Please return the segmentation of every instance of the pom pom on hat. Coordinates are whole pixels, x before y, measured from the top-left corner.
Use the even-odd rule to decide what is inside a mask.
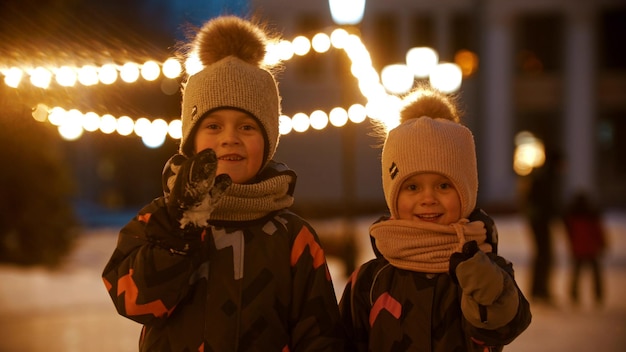
[[[433,118],[441,118],[450,120],[456,122],[460,122],[460,113],[454,103],[453,98],[449,97],[438,91],[426,88],[419,88],[414,91],[404,99],[404,105],[400,114],[400,122],[402,122],[424,116],[429,116]]]
[[[262,66],[262,64],[265,54],[267,38],[264,32],[260,28],[249,22],[234,16],[225,16],[216,18],[206,23],[198,33],[194,42],[195,49],[201,62],[206,66],[213,64],[229,56],[234,56],[245,62],[258,67]]]
[[[402,123],[390,131],[384,143],[382,154],[382,178],[385,197],[389,209],[393,218],[398,218],[397,199],[400,187],[407,178],[418,173],[437,173],[445,176],[452,182],[460,197],[462,217],[467,217],[472,212],[476,205],[478,183],[477,166],[474,139],[470,130],[459,123],[457,112],[453,109],[454,114],[440,118],[432,112],[445,111],[441,104],[434,103],[430,94],[426,104],[433,104],[437,109],[423,109],[415,106],[420,104],[420,98],[412,97],[401,113]],[[411,115],[411,112],[429,113],[432,117]]]
[[[263,65],[268,39],[264,31],[253,23],[235,16],[222,16],[209,21],[201,28],[193,43],[193,47],[204,67],[201,71],[189,77],[183,89],[182,110],[182,136],[179,153],[189,157],[195,153],[193,137],[198,122],[208,113],[219,108],[232,108],[242,110],[254,116],[259,122],[265,134],[264,166],[271,160],[277,147],[279,138],[278,121],[280,114],[280,98],[277,85],[272,74]]]

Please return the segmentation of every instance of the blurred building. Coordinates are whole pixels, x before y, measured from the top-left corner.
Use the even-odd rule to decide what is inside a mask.
[[[433,47],[442,61],[457,61],[460,53],[473,52],[479,60],[463,81],[459,94],[465,111],[464,122],[473,130],[477,141],[480,182],[479,205],[492,211],[517,209],[519,176],[513,171],[514,138],[519,131],[529,131],[543,140],[547,147],[563,151],[568,165],[562,185],[565,196],[582,187],[597,195],[600,204],[610,207],[626,207],[626,86],[626,3],[622,0],[438,0],[368,0],[362,22],[348,30],[358,32],[369,51],[377,72],[388,64],[404,62],[408,49],[419,46]],[[327,1],[259,0],[177,1],[142,0],[130,3],[120,0],[107,2],[60,0],[2,2],[0,6],[0,50],[3,66],[32,61],[31,65],[68,60],[78,66],[92,62],[156,59],[161,61],[173,53],[185,36],[187,25],[198,26],[209,19],[223,13],[258,16],[289,41],[300,34],[309,38],[320,31],[329,34],[335,28]],[[386,211],[380,176],[380,139],[368,119],[362,123],[282,135],[276,158],[297,171],[296,208],[309,217]],[[177,150],[177,140],[169,140],[159,149],[147,149],[136,136],[107,135],[95,132],[65,144],[78,184],[79,208],[88,210],[91,204],[110,209],[138,208],[160,194],[160,173],[167,158]],[[153,82],[42,90],[25,85],[18,90],[4,86],[0,90],[3,99],[28,116],[30,108],[39,103],[117,116],[176,118],[180,115],[180,96],[176,79]],[[365,102],[349,70],[349,61],[343,51],[332,49],[325,54],[311,53],[288,60],[278,77],[283,101],[283,113],[288,116]]]
[[[626,4],[620,0],[526,0],[506,1],[484,0],[371,0],[366,3],[364,18],[357,28],[378,72],[387,64],[404,62],[406,53],[412,47],[429,46],[438,51],[441,61],[453,61],[462,49],[478,54],[478,70],[464,79],[460,93],[466,114],[463,120],[476,134],[480,177],[480,204],[493,211],[515,209],[518,201],[517,189],[518,177],[513,170],[514,138],[519,131],[528,130],[543,140],[547,147],[561,150],[566,157],[567,165],[562,185],[564,197],[579,188],[590,190],[606,206],[626,206],[626,80],[626,52],[623,42],[626,35]],[[350,206],[363,211],[384,206],[380,178],[379,149],[371,147],[382,141],[370,136],[371,128],[367,122],[348,128],[327,128],[322,131],[293,132],[282,137],[277,157],[295,169],[300,177],[295,204],[329,212],[348,194]],[[326,54],[311,54],[289,60],[280,79],[284,113],[288,115],[362,102],[346,69],[344,54],[337,50]],[[251,0],[251,9],[269,22],[288,39],[301,35],[310,36],[320,31],[330,33],[333,25],[327,1]]]

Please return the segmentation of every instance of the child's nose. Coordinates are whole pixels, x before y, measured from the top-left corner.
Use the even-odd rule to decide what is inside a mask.
[[[434,190],[433,190],[429,188],[425,188],[421,193],[421,203],[425,205],[431,205],[436,203],[437,201],[435,195]]]
[[[236,129],[231,128],[227,128],[223,131],[222,136],[222,144],[238,144],[240,141],[239,136],[236,130]]]

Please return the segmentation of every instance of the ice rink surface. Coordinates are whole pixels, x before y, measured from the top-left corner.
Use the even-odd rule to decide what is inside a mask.
[[[68,262],[61,270],[51,271],[41,268],[23,268],[0,264],[0,352],[31,352],[136,351],[140,328],[138,324],[117,315],[101,280],[101,272],[116,243],[117,228],[103,228],[86,231]],[[624,351],[626,344],[626,212],[610,212],[605,215],[610,248],[602,262],[605,273],[606,302],[600,309],[592,304],[590,276],[582,277],[581,304],[575,307],[568,301],[567,290],[570,270],[567,255],[567,245],[561,227],[555,225],[555,252],[556,258],[552,286],[557,303],[554,307],[531,302],[533,321],[527,331],[504,349],[509,352],[598,351]],[[524,292],[528,291],[530,279],[529,272],[533,249],[525,222],[517,215],[505,216],[494,216],[500,235],[499,253],[514,263],[518,283]],[[376,217],[363,217],[356,220],[357,262],[363,262],[372,257],[367,230]],[[328,261],[339,299],[346,280],[346,274],[340,259],[329,256]],[[319,233],[325,233],[325,228],[337,226],[339,220],[311,221]]]

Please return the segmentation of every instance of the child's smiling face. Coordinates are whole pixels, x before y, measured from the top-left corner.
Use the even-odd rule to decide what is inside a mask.
[[[431,222],[446,225],[456,222],[461,219],[461,204],[459,195],[452,182],[445,176],[435,173],[420,173],[409,177],[402,184],[398,194],[397,205],[399,219]]]
[[[195,154],[207,148],[215,150],[218,161],[217,174],[228,174],[234,183],[246,183],[253,179],[260,170],[263,162],[265,141],[263,132],[257,120],[247,113],[234,109],[220,109],[210,113],[200,121],[194,137]]]

